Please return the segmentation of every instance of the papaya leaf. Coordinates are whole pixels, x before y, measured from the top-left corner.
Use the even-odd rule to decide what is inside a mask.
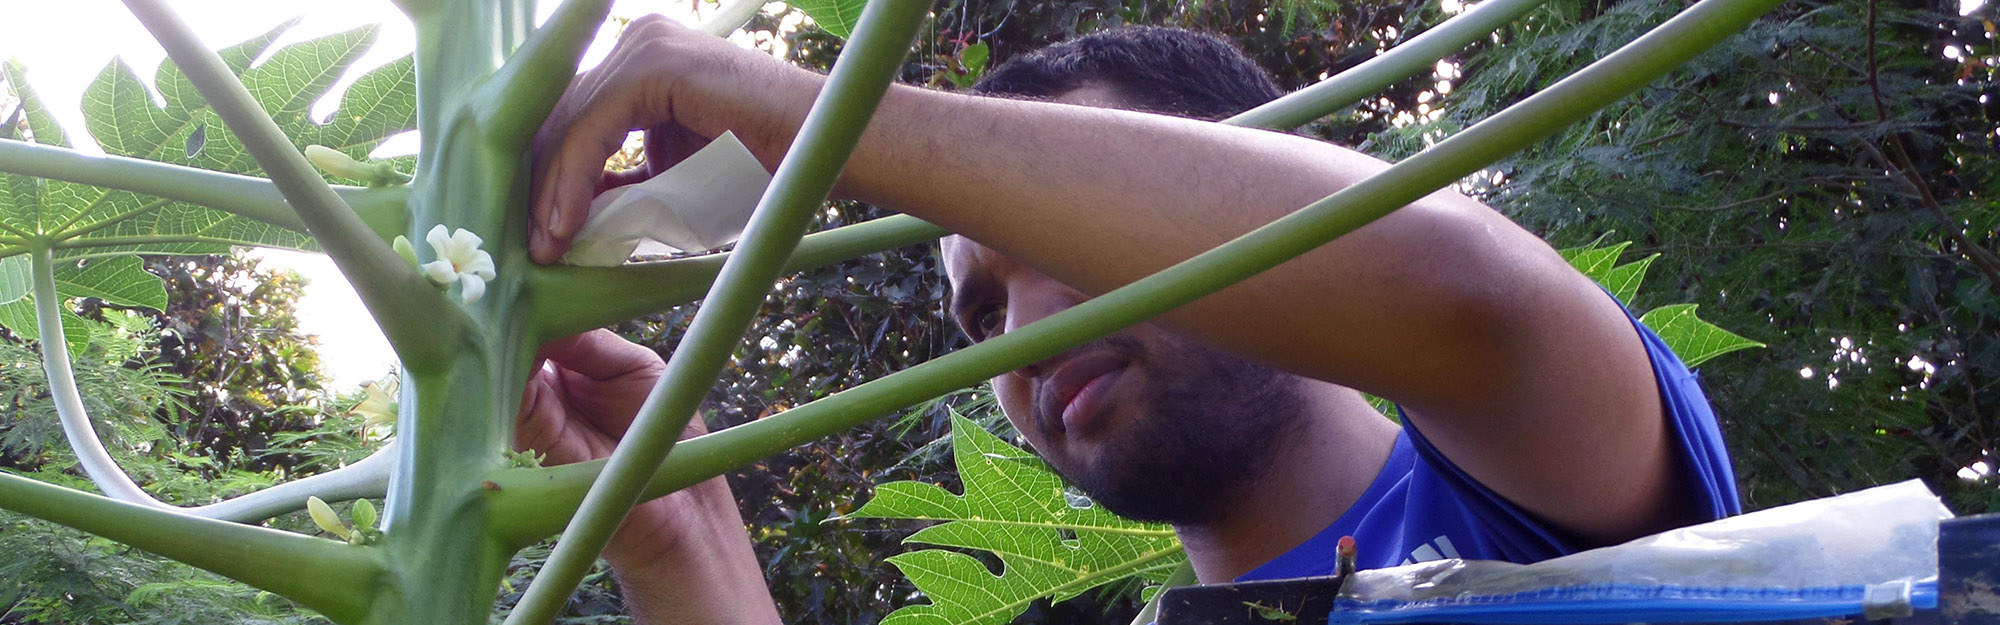
[[[5,327],[17,337],[28,341],[37,341],[41,339],[33,297],[24,297],[0,306],[0,327]],[[83,318],[64,306],[61,313],[64,337],[71,353],[81,353],[88,347],[91,337],[90,324],[98,323]]]
[[[1724,353],[1763,346],[1765,344],[1748,339],[1700,319],[1695,313],[1696,305],[1691,303],[1664,306],[1640,315],[1640,322],[1653,329],[1689,369]],[[1653,254],[1632,262],[1620,264],[1617,260],[1631,242],[1622,242],[1610,245],[1590,245],[1558,251],[1574,268],[1597,282],[1628,306],[1651,264],[1659,255]]]
[[[117,306],[163,309],[167,302],[164,280],[144,270],[142,261],[137,256],[125,255],[82,262],[62,262],[55,270],[56,290],[61,298],[92,297]],[[0,306],[0,326],[27,340],[40,340],[40,335],[33,298],[27,292],[32,286],[26,255],[0,260],[0,297],[12,295],[17,287],[23,290]],[[77,315],[68,305],[62,309],[64,333],[72,353],[79,353],[90,343],[90,327],[100,324]],[[21,269],[16,276],[11,266],[17,260]]]
[[[32,289],[32,263],[27,255],[17,255],[0,259],[0,303],[7,303],[17,301],[28,295]]]
[[[132,253],[179,254],[224,253],[234,244],[310,250],[312,241],[303,234],[204,207],[129,192],[66,182],[0,173],[6,200],[0,200],[0,234],[60,241],[57,258],[83,258]],[[324,124],[312,119],[310,109],[373,43],[377,28],[368,26],[271,50],[272,44],[295,20],[219,53],[288,136],[300,147],[317,143],[361,159],[383,140],[415,126],[413,63],[407,57],[362,75],[343,95],[340,107]],[[249,154],[171,61],[163,62],[149,88],[123,60],[113,60],[86,89],[82,105],[86,126],[106,153],[242,174],[260,172]],[[24,68],[8,61],[5,75],[19,94],[36,142],[60,146],[69,142],[27,85]],[[0,245],[0,254],[18,251],[21,244]]]
[[[1620,302],[1629,306],[1645,276],[1647,270],[1659,254],[1654,254],[1630,263],[1618,264],[1618,258],[1631,242],[1622,242],[1607,246],[1589,246],[1565,249],[1558,252],[1577,270],[1598,283],[1613,294]]]
[[[955,464],[967,492],[961,496],[924,482],[897,482],[880,485],[873,499],[849,517],[942,521],[909,537],[905,542],[982,551],[997,555],[1004,568],[999,576],[971,555],[938,549],[909,552],[889,558],[933,603],[902,607],[882,621],[884,625],[944,624],[1001,624],[1013,620],[1037,599],[1064,600],[1107,583],[1136,576],[1155,582],[1163,580],[1185,557],[1170,527],[1124,520],[1071,493],[1041,459],[1010,445],[954,412],[952,441]]]
[[[164,309],[167,303],[164,280],[146,271],[141,260],[136,256],[127,255],[79,263],[69,263],[59,266],[55,275],[58,294],[67,297],[93,297],[118,306]]]
[[[848,38],[867,0],[798,0],[789,4],[803,12],[823,29],[843,39]]]
[[[1599,282],[1622,302],[1630,302],[1637,292],[1650,266],[1660,255],[1654,254],[1635,261],[1612,267]]]
[[[1654,330],[1683,361],[1691,369],[1712,358],[1729,352],[1763,346],[1764,344],[1746,338],[1719,327],[1697,317],[1695,303],[1664,306],[1650,311],[1640,318],[1641,322]]]

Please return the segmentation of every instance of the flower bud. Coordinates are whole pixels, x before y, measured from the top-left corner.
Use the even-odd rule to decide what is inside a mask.
[[[351,533],[349,529],[341,520],[335,511],[325,502],[318,497],[314,496],[307,499],[307,509],[312,519],[317,526],[328,533],[337,536],[343,540],[351,539]]]

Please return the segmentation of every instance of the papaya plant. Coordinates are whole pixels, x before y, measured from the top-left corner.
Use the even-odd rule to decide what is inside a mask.
[[[204,48],[161,0],[124,0],[170,55],[154,80],[164,105],[155,102],[129,70],[114,65],[90,99],[103,158],[74,152],[14,67],[7,76],[21,95],[33,141],[0,140],[0,295],[32,305],[45,366],[70,441],[102,496],[0,473],[0,507],[81,529],[291,598],[339,623],[485,623],[512,553],[559,532],[562,537],[506,623],[546,623],[561,608],[629,507],[767,455],[1038,360],[1201,297],[1332,240],[1470,173],[1637,89],[1749,23],[1777,0],[1704,0],[1620,51],[1414,157],[1223,246],[1029,327],[777,415],[675,444],[769,286],[780,273],[935,238],[943,232],[910,217],[894,217],[802,236],[926,17],[927,2],[836,0],[801,3],[822,24],[851,35],[809,117],[732,252],[610,267],[539,266],[527,259],[528,143],[567,85],[611,1],[568,0],[538,27],[530,0],[395,0],[417,27],[415,54],[362,77],[331,124],[310,123],[304,113],[366,42],[366,32],[338,35],[278,51],[254,67],[277,33],[217,52]],[[402,365],[394,442],[368,461],[208,506],[180,507],[153,499],[102,453],[69,372],[67,296],[124,297],[124,286],[148,284],[122,258],[133,253],[210,253],[234,244],[317,249],[332,257],[384,332]],[[703,303],[624,442],[605,461],[539,468],[509,452],[516,407],[540,343],[698,299]],[[1282,129],[1327,115],[1489,33],[1533,7],[1536,0],[1492,0],[1359,67],[1227,122]],[[413,125],[422,135],[413,163],[361,163],[374,142]],[[260,527],[262,518],[307,507],[336,540]],[[755,13],[760,2],[743,0],[717,13],[709,32],[724,34]],[[385,499],[342,518],[325,504],[364,497]],[[330,186],[313,163],[359,186]]]

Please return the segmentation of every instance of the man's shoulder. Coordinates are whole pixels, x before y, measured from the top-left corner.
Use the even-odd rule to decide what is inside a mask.
[[[1350,509],[1318,535],[1243,578],[1262,579],[1331,574],[1336,543],[1343,534],[1355,536],[1362,568],[1374,568],[1453,558],[1499,560],[1527,563],[1565,555],[1580,549],[1574,540],[1485,486],[1436,448],[1406,416],[1389,460],[1361,498]],[[1656,334],[1634,321],[1652,364],[1675,455],[1676,479],[1694,495],[1692,517],[1711,519],[1741,513],[1733,472],[1713,410],[1692,374]]]

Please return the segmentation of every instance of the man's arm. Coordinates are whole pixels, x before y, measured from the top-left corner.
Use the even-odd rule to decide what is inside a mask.
[[[1195,338],[1296,373],[1376,393],[1409,407],[1435,445],[1493,490],[1588,542],[1610,542],[1666,527],[1686,494],[1674,484],[1669,442],[1649,361],[1622,311],[1539,239],[1474,200],[1445,190],[1319,250],[1163,316],[1160,323]],[[848,166],[839,193],[937,222],[1088,293],[1102,293],[1208,249],[1387,167],[1359,153],[1300,137],[1120,111],[962,96],[899,87],[891,90]],[[660,137],[710,137],[731,129],[770,167],[788,146],[823,78],[658,20],[637,21],[603,68],[583,77],[545,128],[538,150],[536,258],[553,261],[581,224],[583,207],[602,183],[601,164],[630,128],[650,128]],[[684,152],[686,147],[656,146],[654,153]]]
[[[778,616],[728,484],[719,477],[634,507],[604,552],[624,592],[627,607],[639,622],[653,625],[677,623],[777,623]],[[609,456],[665,365],[651,350],[625,341],[604,330],[548,343],[539,354],[546,364],[529,379],[516,432],[516,447],[545,453],[550,464],[566,464]],[[698,436],[706,430],[697,418],[682,438]]]

